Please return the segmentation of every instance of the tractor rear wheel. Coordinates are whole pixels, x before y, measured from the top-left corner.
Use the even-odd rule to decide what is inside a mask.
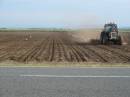
[[[108,38],[106,34],[104,33],[102,37],[102,44],[104,45],[108,44],[109,40],[108,42]]]

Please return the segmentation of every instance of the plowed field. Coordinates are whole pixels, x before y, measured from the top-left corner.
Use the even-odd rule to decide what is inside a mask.
[[[84,43],[80,43],[69,34],[68,34],[65,32],[52,32],[48,33],[44,32],[42,34],[42,32],[22,33],[18,33],[14,32],[12,33],[0,33],[0,62],[10,60],[18,62],[23,62],[21,63],[27,62],[25,63],[32,62],[40,62],[38,63],[47,62],[91,62],[110,63],[130,63],[130,46],[128,45],[123,46],[117,45],[96,45]]]

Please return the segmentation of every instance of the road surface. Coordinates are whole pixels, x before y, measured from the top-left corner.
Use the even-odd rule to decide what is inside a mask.
[[[30,68],[32,67],[24,68],[25,67],[19,68],[15,68],[4,67],[0,68],[0,97],[130,97],[130,68],[39,68]]]

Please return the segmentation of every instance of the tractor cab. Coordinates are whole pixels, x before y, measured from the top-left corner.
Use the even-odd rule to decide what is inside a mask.
[[[105,24],[104,29],[104,31],[109,33],[112,32],[118,32],[118,29],[116,24]]]

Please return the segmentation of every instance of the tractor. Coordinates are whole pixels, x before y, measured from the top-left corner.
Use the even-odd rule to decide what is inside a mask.
[[[121,45],[122,44],[121,37],[119,34],[117,24],[113,23],[107,23],[109,24],[105,24],[104,27],[103,31],[101,32],[100,39],[101,44],[106,45],[106,44],[110,44]]]

